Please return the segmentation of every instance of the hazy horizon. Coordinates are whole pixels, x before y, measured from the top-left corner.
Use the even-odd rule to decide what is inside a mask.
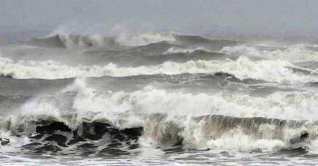
[[[0,5],[2,9],[0,12],[0,26],[2,32],[13,31],[33,30],[44,31],[53,31],[58,28],[64,28],[77,33],[94,33],[106,35],[112,34],[118,26],[122,28],[130,28],[134,31],[174,31],[183,33],[202,34],[208,34],[214,36],[235,36],[239,35],[254,36],[293,36],[316,37],[318,33],[318,22],[312,21],[318,13],[313,7],[318,5],[318,2],[313,0],[303,1],[299,0],[293,1],[276,1],[272,0],[254,1],[249,0],[233,1],[217,1],[206,0],[192,1],[188,0],[178,1],[165,1],[161,0],[155,1],[147,1],[143,0],[131,1],[121,0],[117,1],[101,0],[88,1],[80,0],[74,0],[64,1],[60,0],[46,1],[37,0],[19,1],[1,0]]]

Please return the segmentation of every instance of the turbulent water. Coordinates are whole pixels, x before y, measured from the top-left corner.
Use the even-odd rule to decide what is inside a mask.
[[[313,42],[261,40],[250,41],[238,40],[220,40],[197,36],[190,36],[171,33],[145,33],[137,35],[122,35],[115,37],[87,36],[74,35],[61,32],[54,35],[37,38],[31,36],[23,42],[16,35],[14,41],[0,45],[0,163],[14,165],[90,165],[193,165],[200,164],[217,165],[280,164],[303,165],[316,163],[318,154],[318,94],[318,46]]]

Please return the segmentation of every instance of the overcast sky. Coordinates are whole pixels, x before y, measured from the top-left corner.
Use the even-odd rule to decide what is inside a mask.
[[[151,31],[166,30],[180,31],[190,33],[206,33],[219,34],[232,32],[243,34],[277,34],[282,35],[286,34],[317,35],[318,29],[318,0],[147,0],[46,0],[0,0],[0,27],[2,31],[18,28],[40,30],[54,30],[57,26],[77,29],[77,31],[86,31],[86,33],[101,32],[114,33],[119,27],[119,29],[128,25],[133,27],[138,30],[147,30]]]

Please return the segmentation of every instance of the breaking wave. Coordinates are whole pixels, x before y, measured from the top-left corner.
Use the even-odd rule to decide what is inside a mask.
[[[159,65],[153,66],[127,67],[117,67],[115,64],[111,63],[105,66],[69,66],[52,61],[14,61],[7,58],[0,57],[0,75],[9,76],[19,79],[28,79],[32,78],[43,79],[59,79],[64,78],[87,77],[91,77],[112,76],[119,77],[139,75],[148,75],[161,74],[172,75],[186,73],[194,74],[197,73],[202,73],[213,74],[222,72],[234,75],[237,79],[249,79],[262,80],[270,82],[287,83],[300,83],[317,82],[316,78],[309,75],[305,75],[301,73],[296,73],[290,68],[298,68],[287,61],[274,61],[270,60],[252,61],[245,57],[241,57],[237,60],[215,61],[214,60],[210,61],[201,60],[195,61],[189,61],[185,63],[166,62]]]
[[[166,147],[181,146],[188,149],[202,149],[211,148],[222,149],[253,150],[258,149],[265,150],[272,150],[276,148],[284,148],[308,141],[314,141],[317,137],[317,122],[315,118],[318,99],[317,94],[287,93],[275,93],[265,98],[234,94],[230,95],[222,94],[199,94],[195,95],[179,92],[173,92],[147,87],[142,90],[130,93],[120,92],[100,92],[88,87],[83,79],[77,79],[74,84],[70,85],[53,96],[40,97],[29,100],[21,107],[21,111],[6,117],[2,117],[0,127],[3,133],[9,132],[10,134],[1,134],[2,139],[1,143],[10,146],[19,146],[14,138],[19,137],[25,139],[22,147],[37,152],[51,151],[55,152],[62,151],[71,153],[72,149],[77,150],[81,148],[92,148],[94,154],[99,153],[115,148],[123,153],[129,153],[122,149],[132,149],[142,146],[147,142],[153,146]]]
[[[187,49],[172,47],[170,48],[165,52],[162,54],[170,54],[183,53],[190,54],[196,52],[201,52],[199,51],[204,52],[213,52],[202,47],[200,47],[192,49]]]
[[[316,51],[313,51],[307,48],[309,46],[303,45],[294,45],[286,47],[280,48],[272,48],[271,50],[261,49],[256,46],[248,45],[238,45],[236,46],[227,46],[220,50],[221,53],[223,53],[235,56],[257,57],[257,58],[277,60],[286,60],[292,62],[300,62],[313,61],[317,61],[318,59],[318,55]]]
[[[116,38],[116,42],[122,45],[129,46],[139,46],[146,45],[154,43],[157,43],[165,41],[170,42],[174,42],[175,40],[174,34],[172,33],[143,33],[145,34],[135,35],[129,35],[125,34],[121,35]]]
[[[40,46],[48,47],[69,48],[89,47],[108,46],[114,46],[118,45],[127,46],[141,46],[164,41],[171,42],[175,41],[174,34],[172,33],[146,33],[138,35],[123,34],[117,37],[104,37],[97,35],[90,36],[86,36],[74,35],[63,32],[59,32],[59,33],[53,36],[46,37],[42,38],[32,38],[29,42],[30,44]]]
[[[63,156],[70,160],[78,155],[94,162],[101,156],[119,162],[136,157],[142,160],[160,161],[168,156],[174,159],[181,157],[181,162],[194,156],[193,160],[202,162],[221,159],[240,161],[240,156],[245,155],[256,157],[263,162],[263,156],[271,161],[271,156],[281,155],[280,160],[285,160],[285,154],[300,156],[317,151],[318,143],[318,124],[317,109],[318,105],[317,84],[317,46],[313,44],[297,44],[293,42],[283,41],[279,43],[265,41],[261,43],[251,39],[250,42],[212,39],[199,36],[182,35],[171,32],[130,34],[124,33],[114,37],[93,35],[79,35],[58,30],[55,34],[44,38],[33,38],[27,43],[16,43],[2,46],[0,60],[0,161],[10,160],[12,156],[19,162],[19,156],[35,156],[59,158]],[[161,153],[148,155],[148,151]],[[316,153],[303,158],[316,157]],[[84,34],[95,31],[95,29],[87,30]],[[235,160],[230,156],[236,155]]]
[[[186,46],[197,45],[199,49],[202,49],[198,45],[211,45],[220,48],[224,46],[230,46],[234,45],[238,43],[237,41],[223,40],[216,40],[205,38],[198,36],[181,35],[173,32],[165,33],[158,33],[150,32],[138,34],[132,34],[124,33],[118,36],[114,37],[108,37],[97,35],[88,36],[84,36],[66,33],[66,32],[61,31],[56,34],[41,38],[33,38],[29,40],[29,44],[39,46],[45,47],[72,48],[102,47],[114,47],[125,46],[131,47],[144,46],[155,43],[166,42],[177,45],[182,45]]]
[[[47,47],[68,48],[90,47],[95,46],[112,46],[116,44],[115,39],[113,38],[102,37],[97,35],[93,36],[86,36],[72,35],[67,33],[61,32],[57,34],[56,35],[42,38],[33,38],[29,40],[29,44],[38,46]]]

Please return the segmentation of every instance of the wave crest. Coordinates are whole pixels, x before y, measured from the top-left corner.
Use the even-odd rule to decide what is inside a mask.
[[[63,32],[59,32],[59,33],[53,36],[46,37],[42,38],[33,38],[28,41],[32,45],[40,46],[45,47],[49,47],[66,48],[70,49],[75,48],[82,48],[91,47],[96,46],[94,47],[105,46],[115,46],[116,44],[115,39],[110,37],[102,37],[98,35],[92,36],[85,36],[73,35]]]
[[[240,45],[236,45],[238,46],[230,46],[232,47],[227,46],[221,49],[220,52],[226,54],[234,56],[238,56],[255,57],[264,59],[281,60],[285,60],[293,62],[318,61],[318,53],[314,51],[307,49],[306,45],[294,45],[283,48],[278,48],[270,50],[263,50],[259,48],[256,47],[258,46]]]
[[[189,54],[199,51],[205,52],[209,53],[213,51],[206,49],[202,47],[199,47],[192,49],[189,48],[187,49],[172,47],[170,48],[162,54],[171,54],[184,53]]]
[[[0,74],[6,76],[12,76],[13,78],[24,79],[32,78],[49,79],[71,78],[80,77],[90,77],[113,76],[119,77],[139,75],[149,75],[160,74],[173,75],[185,73],[195,74],[196,73],[202,73],[213,74],[222,72],[234,75],[237,78],[242,80],[247,79],[263,80],[268,82],[289,83],[299,83],[318,82],[317,78],[310,75],[304,75],[300,73],[294,73],[291,68],[298,68],[286,61],[274,61],[270,60],[252,61],[245,57],[241,57],[237,60],[215,61],[214,60],[210,61],[201,60],[195,61],[188,61],[184,63],[166,62],[159,65],[153,66],[127,67],[118,67],[115,64],[111,63],[105,66],[69,66],[52,61],[18,61],[16,62],[7,58],[0,57]]]
[[[37,140],[47,142],[56,142],[59,149],[75,144],[93,140],[107,141],[111,140],[121,139],[125,141],[136,140],[140,143],[144,141],[149,142],[155,146],[165,147],[174,145],[192,149],[200,149],[213,148],[251,150],[259,148],[269,150],[277,146],[288,147],[294,144],[308,140],[315,140],[317,136],[317,119],[311,119],[317,113],[313,110],[317,107],[317,95],[285,93],[276,93],[264,98],[233,94],[199,94],[195,95],[178,92],[169,92],[149,87],[142,90],[129,93],[123,92],[101,92],[87,86],[83,79],[77,79],[74,83],[55,95],[35,98],[25,103],[21,108],[22,113],[12,114],[8,117],[2,117],[0,126],[3,132],[9,131],[14,136],[25,136],[31,139],[31,142]],[[268,140],[271,144],[261,144]],[[301,117],[298,110],[302,110]]]

